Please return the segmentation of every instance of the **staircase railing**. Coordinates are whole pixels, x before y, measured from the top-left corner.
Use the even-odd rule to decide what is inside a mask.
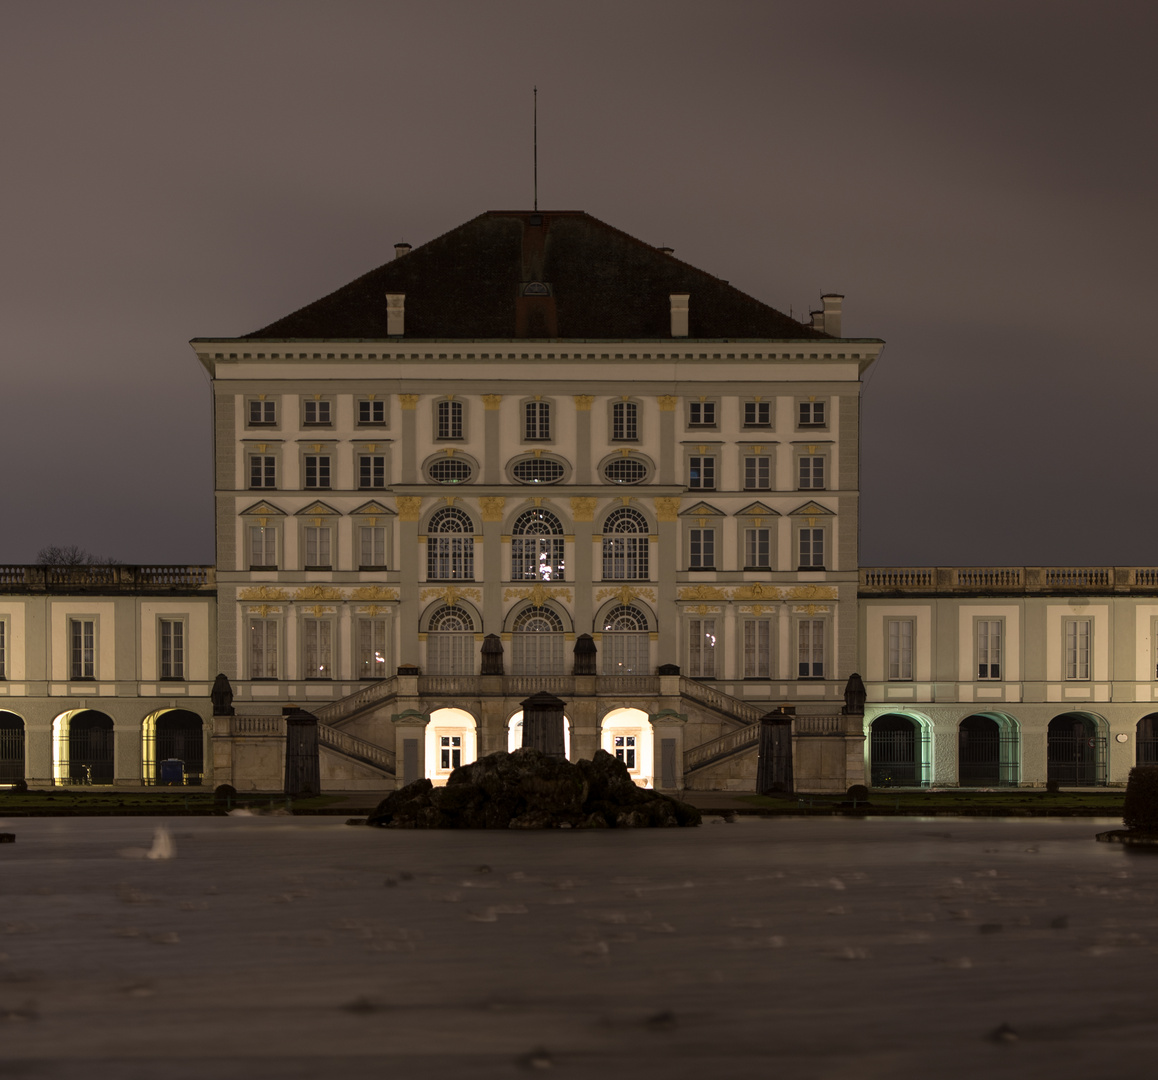
[[[746,724],[754,723],[767,713],[770,706],[760,707],[727,694],[715,688],[689,678],[681,677],[680,684],[680,691],[682,695],[697,701]]]
[[[354,736],[323,723],[319,723],[318,728],[319,743],[344,755],[367,763],[391,775],[396,775],[396,755],[393,750]]]
[[[391,676],[361,689],[336,701],[312,708],[311,712],[321,721],[327,724],[337,723],[374,704],[397,695],[397,676]]]
[[[684,770],[685,774],[758,744],[760,729],[759,724],[752,724],[738,729],[685,751],[684,756]]]

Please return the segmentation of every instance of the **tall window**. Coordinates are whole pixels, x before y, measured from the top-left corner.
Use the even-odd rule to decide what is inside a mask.
[[[564,673],[564,628],[561,618],[548,608],[527,608],[516,617],[511,638],[512,646],[512,675],[560,675]]]
[[[772,621],[767,618],[745,619],[743,623],[744,678],[770,678],[772,673]]]
[[[431,675],[474,675],[474,626],[472,617],[464,610],[456,607],[444,607],[435,613],[430,620],[427,636],[427,668]]]
[[[7,643],[6,622],[0,619],[0,680],[7,679]]]
[[[304,486],[308,489],[330,489],[330,455],[306,455],[304,461]]]
[[[558,518],[549,511],[538,508],[522,513],[512,527],[511,553],[512,559],[511,580],[564,580],[564,529]]]
[[[609,514],[604,524],[603,537],[603,580],[647,580],[649,574],[648,553],[648,528],[647,521],[640,512],[629,507],[622,507]]]
[[[462,763],[462,736],[440,736],[440,768],[445,770],[450,769],[457,769]]]
[[[184,659],[184,623],[179,620],[162,619],[160,623],[160,636],[161,654],[160,677],[164,679],[183,680],[185,676]]]
[[[385,487],[385,455],[365,454],[358,456],[358,479],[359,487],[364,489]]]
[[[825,565],[824,550],[824,529],[817,527],[808,527],[799,529],[799,570],[809,570],[824,569]]]
[[[387,673],[386,620],[381,618],[364,618],[358,620],[358,679],[384,679]]]
[[[524,411],[525,415],[525,422],[524,435],[527,440],[546,440],[551,438],[550,425],[550,403],[541,401],[533,401],[525,403]]]
[[[771,529],[762,527],[753,527],[744,530],[744,569],[765,569],[771,567]]]
[[[649,643],[648,626],[645,616],[639,610],[629,606],[619,606],[612,609],[605,618],[601,643],[604,675],[648,674]]]
[[[821,401],[808,401],[799,403],[799,427],[825,427],[825,403]]]
[[[249,527],[249,555],[250,569],[271,569],[277,567],[277,557],[276,528],[267,526],[255,525]]]
[[[255,454],[249,457],[250,469],[250,488],[274,488],[276,484],[276,474],[275,455]]]
[[[825,659],[825,624],[823,619],[804,619],[799,621],[797,628],[798,638],[798,678],[823,678]]]
[[[318,679],[327,680],[332,678],[332,651],[333,625],[330,620],[318,618],[306,618],[303,622],[304,653],[303,657],[304,677],[308,679]]]
[[[363,425],[381,425],[385,423],[385,402],[377,399],[371,400],[358,400],[358,424]]]
[[[799,477],[799,489],[824,489],[825,483],[824,456],[803,456],[798,459]]]
[[[274,401],[257,399],[249,401],[249,426],[273,426],[276,422],[276,409]]]
[[[69,621],[70,663],[70,677],[74,679],[95,679],[95,624],[94,620],[75,619]]]
[[[307,400],[304,404],[304,421],[305,425],[326,426],[331,425],[331,402],[324,400]]]
[[[277,621],[270,619],[252,618],[249,625],[250,651],[250,679],[276,679],[278,674],[277,660],[278,656]]]
[[[716,677],[715,655],[717,639],[714,618],[696,618],[689,620],[689,676],[693,678],[703,678],[712,679]]]
[[[359,565],[361,569],[385,569],[387,564],[385,555],[386,537],[386,529],[382,526],[360,526],[359,531],[360,550],[359,555]]]
[[[696,427],[714,427],[716,423],[716,403],[711,401],[697,402],[689,402],[689,426]]]
[[[689,531],[689,569],[715,569],[715,528],[694,528]]]
[[[1067,619],[1064,626],[1065,648],[1065,679],[1070,680],[1088,680],[1090,676],[1090,655],[1091,619]]]
[[[746,490],[769,490],[771,486],[771,457],[763,455],[758,456],[745,456],[744,461],[744,485]]]
[[[993,620],[979,619],[976,623],[978,680],[1000,680],[1002,676],[1003,623],[1001,619]]]
[[[744,427],[769,427],[771,423],[771,403],[764,401],[749,401],[744,403]]]
[[[632,402],[619,401],[612,404],[612,441],[631,441],[638,439],[637,405]]]
[[[913,650],[914,624],[912,619],[889,619],[888,624],[888,645],[889,649],[888,676],[889,680],[911,680],[913,676]]]
[[[304,567],[308,569],[330,569],[332,565],[331,558],[331,529],[327,526],[309,526],[304,529],[305,539],[305,558]]]
[[[474,576],[473,567],[474,548],[473,523],[465,512],[454,507],[446,507],[437,511],[431,518],[428,527],[427,560],[427,576],[429,580],[472,580]]]
[[[688,487],[692,489],[700,489],[709,490],[715,488],[715,456],[691,456],[689,460],[689,474]]]
[[[438,401],[436,410],[437,424],[437,438],[442,439],[463,439],[463,406],[461,402],[449,399]]]

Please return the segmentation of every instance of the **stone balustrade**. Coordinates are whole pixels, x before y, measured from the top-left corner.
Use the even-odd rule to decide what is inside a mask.
[[[859,595],[864,596],[901,594],[936,594],[957,595],[977,593],[1010,594],[1055,593],[1158,593],[1158,567],[1124,567],[1112,566],[1078,567],[1059,566],[1051,567],[862,567],[859,576]]]
[[[0,565],[0,591],[35,593],[117,592],[134,593],[151,593],[175,591],[215,591],[215,567],[203,565],[141,566],[113,564],[109,565],[49,566],[39,565]]]

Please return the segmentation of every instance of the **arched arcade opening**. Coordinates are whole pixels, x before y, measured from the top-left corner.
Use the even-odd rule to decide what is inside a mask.
[[[53,722],[53,759],[54,782],[59,785],[112,785],[115,777],[114,726],[113,719],[101,711],[85,709],[66,712],[58,716]]]
[[[1020,779],[1020,739],[1017,720],[1002,713],[985,712],[972,714],[961,721],[958,728],[958,784],[965,787],[986,787],[1016,785]]]
[[[874,787],[910,787],[927,785],[931,778],[931,764],[928,733],[915,718],[899,713],[888,713],[876,717],[871,721],[869,743],[870,784]]]
[[[1136,725],[1136,765],[1153,765],[1158,764],[1158,713],[1151,713],[1141,718]]]
[[[25,728],[23,719],[15,713],[0,710],[0,784],[11,784],[25,779]]]
[[[201,785],[204,772],[204,734],[202,717],[188,710],[166,709],[149,715],[142,723],[142,759],[143,781],[146,785]]]
[[[426,760],[426,776],[436,785],[443,785],[456,767],[473,762],[477,755],[477,727],[475,719],[470,713],[458,708],[443,708],[432,711],[426,730],[425,748]]]
[[[1095,714],[1084,712],[1068,712],[1055,717],[1048,726],[1047,741],[1047,780],[1066,786],[1103,786],[1107,781],[1108,742],[1106,721]]]
[[[647,713],[637,708],[620,708],[612,710],[602,718],[600,734],[600,747],[623,762],[632,778],[639,786],[654,787],[652,727]]]

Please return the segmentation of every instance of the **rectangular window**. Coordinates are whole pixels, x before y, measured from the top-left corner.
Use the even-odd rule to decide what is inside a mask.
[[[546,440],[550,438],[550,403],[539,401],[533,401],[525,403],[525,439],[530,440]]]
[[[277,635],[278,625],[275,620],[256,618],[250,620],[249,628],[250,648],[250,679],[276,679],[278,674],[277,667]]]
[[[772,673],[772,622],[769,618],[744,619],[743,626],[744,656],[744,678],[770,678]]]
[[[385,488],[385,455],[364,454],[358,456],[358,477],[359,489]]]
[[[799,557],[798,570],[823,570],[825,566],[824,549],[824,530],[820,528],[802,528],[799,532]]]
[[[1000,680],[1002,676],[1002,652],[1003,620],[982,620],[976,620],[977,656],[978,680]]]
[[[744,403],[744,427],[771,427],[771,403],[762,401],[749,401]]]
[[[798,624],[798,678],[824,678],[825,624],[823,619],[803,619]]]
[[[715,488],[715,456],[694,456],[689,458],[689,478],[688,485],[689,489],[711,490]]]
[[[304,531],[305,535],[305,557],[304,568],[309,569],[331,569],[331,529],[327,526],[318,527],[312,526],[307,526]]]
[[[447,770],[458,768],[462,763],[462,736],[440,736],[440,769]]]
[[[358,679],[381,679],[387,676],[386,620],[379,618],[367,618],[358,620]]]
[[[250,488],[274,488],[276,481],[275,456],[256,454],[250,456]]]
[[[359,531],[360,548],[359,561],[360,569],[385,569],[387,564],[385,556],[386,530],[384,526],[360,526]]]
[[[632,441],[638,439],[637,404],[630,402],[615,402],[612,406],[612,440],[617,441]]]
[[[744,569],[771,569],[771,530],[767,528],[749,528],[744,530]]]
[[[649,540],[647,536],[627,536],[605,535],[602,545],[603,580],[647,580],[649,576]]]
[[[546,536],[513,536],[511,542],[511,580],[524,580],[561,581],[565,579],[565,537],[550,535]]]
[[[304,487],[308,489],[330,489],[330,455],[305,455],[305,466]]]
[[[331,402],[324,400],[307,400],[304,404],[304,424],[312,426],[331,426]]]
[[[889,661],[888,676],[889,680],[913,680],[913,652],[914,624],[912,619],[890,619],[888,625]]]
[[[183,680],[185,676],[184,661],[184,623],[179,620],[161,619],[160,624],[161,652],[160,679]]]
[[[689,531],[689,569],[715,569],[715,530],[708,528],[694,528]]]
[[[689,619],[689,677],[714,679],[716,675],[715,654],[717,641],[714,618]]]
[[[75,679],[95,679],[95,622],[91,620],[69,620],[70,646],[70,678]]]
[[[615,757],[624,764],[627,769],[632,770],[636,768],[636,747],[637,736],[614,736]]]
[[[1070,680],[1088,680],[1090,676],[1090,655],[1091,619],[1066,619],[1065,624],[1065,679]]]
[[[427,576],[429,580],[473,580],[474,536],[442,535],[429,535],[427,545]]]
[[[249,555],[250,569],[277,569],[276,527],[258,526],[249,526]]]
[[[711,401],[689,403],[689,427],[714,427],[716,423],[716,403]]]
[[[821,401],[805,401],[799,403],[799,427],[803,428],[816,427],[822,427],[826,426],[825,413],[825,403]]]
[[[771,457],[763,456],[749,456],[744,458],[744,487],[748,490],[769,490],[771,486]]]
[[[332,622],[326,619],[308,618],[303,621],[304,639],[304,678],[309,679],[327,680],[332,678]]]
[[[825,483],[824,456],[801,456],[799,460],[799,489],[824,489]]]
[[[257,399],[249,401],[249,426],[273,426],[276,422],[276,409],[274,401]]]
[[[358,425],[383,425],[385,421],[385,402],[377,399],[358,400]]]
[[[0,680],[7,680],[7,643],[6,622],[0,619]]]
[[[437,422],[437,438],[442,439],[463,439],[463,406],[461,402],[450,399],[439,401],[436,408]]]

